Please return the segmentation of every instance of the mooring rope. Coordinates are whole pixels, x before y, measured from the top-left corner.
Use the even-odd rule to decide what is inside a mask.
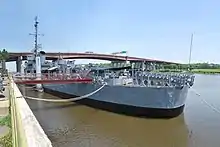
[[[88,97],[93,95],[98,92],[106,86],[107,85],[106,83],[101,86],[101,87],[94,91],[88,94],[78,97],[71,98],[65,99],[47,99],[34,97],[26,96],[17,97],[17,98],[21,98],[23,97],[28,99],[41,101],[50,102],[64,102],[77,101]]]
[[[220,110],[215,107],[211,104],[209,103],[204,99],[200,97],[202,95],[198,93],[193,89],[192,88],[192,92],[193,92],[198,96],[199,96],[201,101],[214,111],[220,114]]]

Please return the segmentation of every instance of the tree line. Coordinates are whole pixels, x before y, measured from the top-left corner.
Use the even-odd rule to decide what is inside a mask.
[[[163,65],[164,69],[189,69],[187,68],[194,69],[220,69],[220,64],[206,63],[191,63],[193,64],[188,65],[190,64],[167,64]]]

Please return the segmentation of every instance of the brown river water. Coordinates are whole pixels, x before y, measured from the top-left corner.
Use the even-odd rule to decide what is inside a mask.
[[[193,88],[189,91],[185,109],[182,115],[173,119],[164,120],[158,119],[150,119],[125,116],[92,108],[74,103],[56,103],[31,100],[26,100],[40,124],[51,141],[54,147],[220,147],[220,76],[216,75],[196,75],[196,79]],[[32,90],[30,88],[20,87],[24,95],[43,98],[60,99],[60,98],[44,93],[39,93]]]

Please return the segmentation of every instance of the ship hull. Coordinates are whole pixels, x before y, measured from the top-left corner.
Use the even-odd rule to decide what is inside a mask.
[[[89,97],[76,101],[77,103],[104,110],[117,113],[126,115],[142,117],[159,118],[171,118],[179,116],[183,112],[185,104],[186,96],[187,98],[188,87],[183,87],[182,89],[166,88],[133,87],[117,86],[107,86],[100,90],[100,91]],[[43,86],[45,92],[64,98],[71,98],[75,96],[80,96],[85,95],[94,91],[103,85],[93,84],[77,83],[79,84],[44,84]]]

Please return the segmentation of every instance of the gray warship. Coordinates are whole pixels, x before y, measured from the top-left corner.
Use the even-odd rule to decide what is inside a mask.
[[[105,84],[105,86],[98,92],[90,96],[80,100],[77,100],[76,103],[84,104],[88,106],[122,114],[141,117],[164,118],[170,118],[178,116],[183,112],[187,96],[188,90],[194,84],[194,75],[190,73],[165,73],[155,72],[156,65],[148,62],[134,62],[129,64],[115,63],[110,67],[85,66],[75,65],[74,61],[70,61],[60,58],[52,62],[47,62],[45,59],[45,52],[41,52],[39,53],[41,61],[41,71],[50,75],[60,74],[71,75],[77,75],[83,77],[88,77],[93,79],[93,83],[81,83],[59,84],[41,84],[45,92],[64,98],[69,98],[87,95],[98,89]],[[34,74],[36,66],[35,65],[35,55],[28,57],[23,69],[25,74]]]
[[[32,55],[28,56],[24,65],[22,65],[22,70],[23,74],[30,74],[39,73],[39,69],[43,73],[47,73],[48,76],[53,75],[58,75],[63,74],[72,76],[75,75],[79,77],[89,77],[93,79],[93,83],[82,83],[60,84],[42,84],[44,91],[63,98],[71,98],[76,96],[78,97],[86,95],[95,91],[103,86],[101,90],[85,98],[75,101],[74,102],[86,105],[88,106],[122,114],[141,117],[164,118],[172,118],[178,116],[183,112],[189,88],[194,85],[194,75],[188,72],[182,73],[164,73],[156,72],[159,66],[153,62],[139,61],[134,61],[127,64],[118,62],[112,63],[111,67],[84,66],[80,65],[78,66],[74,64],[74,61],[68,61],[60,57],[55,61],[49,62],[45,60],[45,52],[39,51],[37,43],[37,29],[36,29],[38,22],[36,21],[35,27],[36,31],[35,40],[35,48]]]

